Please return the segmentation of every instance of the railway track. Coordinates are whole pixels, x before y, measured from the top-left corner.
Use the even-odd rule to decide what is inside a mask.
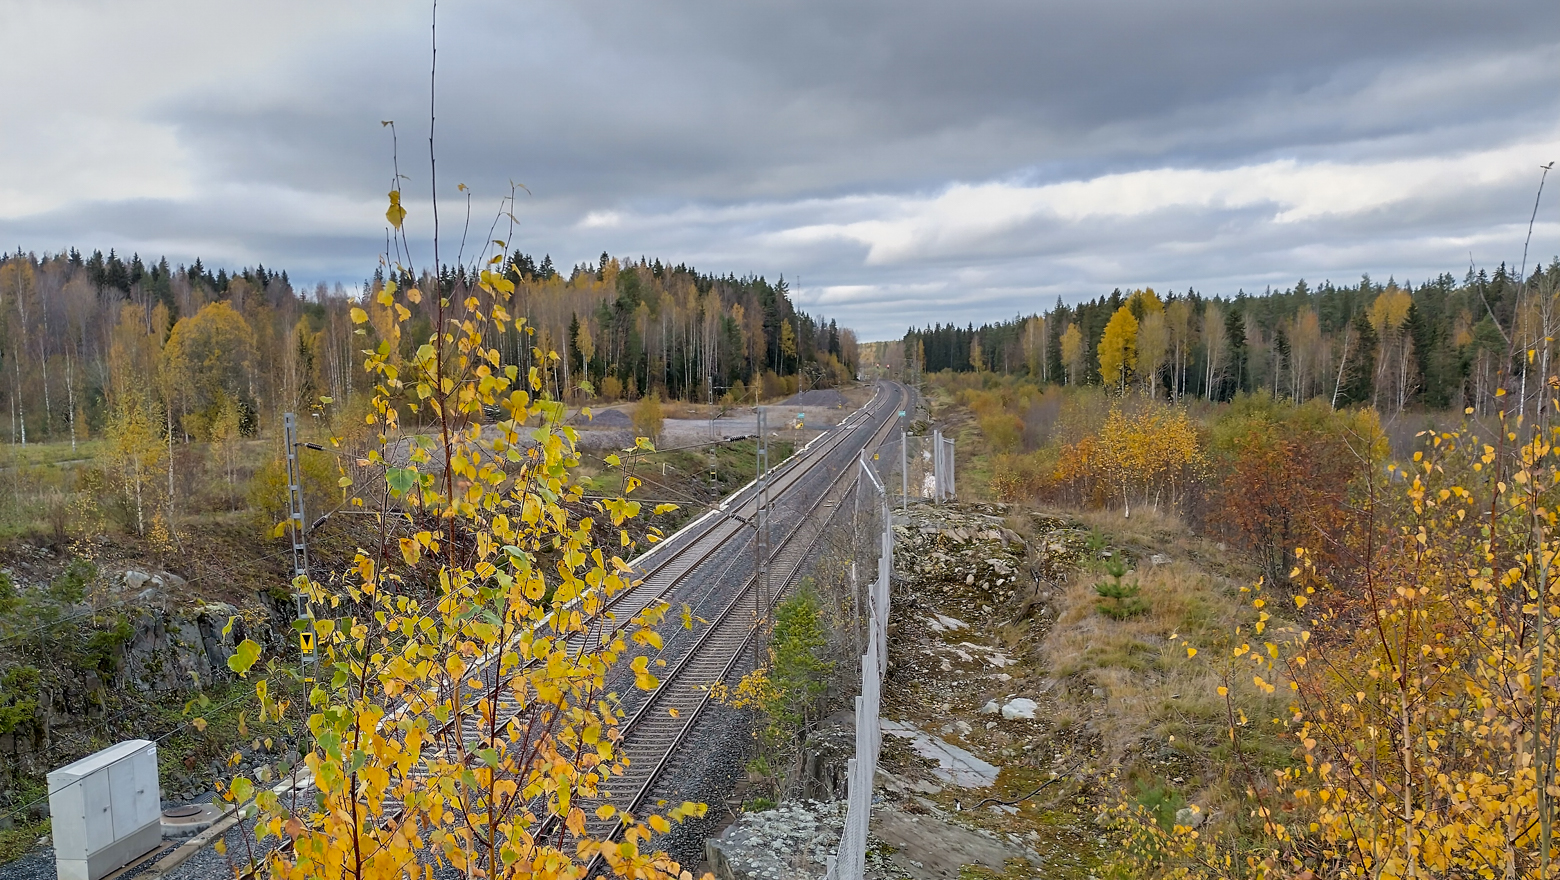
[[[631,616],[658,602],[669,601],[680,587],[707,563],[731,549],[733,542],[744,538],[756,512],[757,480],[734,493],[716,508],[663,541],[634,561],[638,581],[608,601],[607,610],[620,617]],[[896,391],[885,392],[882,385],[870,402],[830,432],[812,441],[825,441],[819,450],[804,449],[770,471],[769,491],[772,497],[779,497],[807,478],[818,464],[823,462],[862,427],[862,418],[870,419],[882,410],[884,403],[892,404]],[[493,689],[500,651],[495,651],[478,661],[471,674],[482,679],[489,690]],[[450,734],[452,721],[433,728],[435,738]],[[653,565],[645,566],[646,557],[655,557]],[[524,667],[511,672],[511,677],[523,673]],[[513,715],[501,715],[501,721],[506,723]]]
[[[624,724],[623,748],[629,760],[627,771],[604,786],[610,793],[610,802],[620,810],[636,814],[653,799],[657,785],[674,765],[677,752],[697,727],[712,697],[711,685],[730,679],[758,636],[754,619],[741,613],[755,606],[756,575],[747,578],[712,622]],[[775,606],[806,563],[829,518],[804,518],[800,528],[789,528],[769,563],[775,588],[766,595],[770,606]],[[861,447],[845,443],[830,452],[851,452],[838,470],[828,475],[828,486],[817,500],[825,506],[837,504],[852,481],[843,478],[855,461],[855,452],[879,445],[894,428],[893,418],[886,418]],[[586,835],[597,840],[616,838],[625,826],[620,815],[602,821],[587,807]],[[898,388],[888,398],[890,413],[900,408],[904,391]]]
[[[687,598],[696,615],[711,621],[690,643],[681,632],[660,650],[674,653],[659,687],[650,693],[619,687],[629,705],[622,746],[629,754],[629,770],[608,785],[614,805],[631,812],[641,805],[665,770],[674,752],[693,730],[710,698],[709,684],[726,679],[752,643],[757,616],[755,599],[756,573],[737,573],[739,587],[734,591],[717,589],[744,563],[751,565],[752,523],[757,511],[757,480],[739,490],[717,508],[672,535],[635,561],[639,582],[612,598],[608,608],[619,616],[630,616],[655,603]],[[855,463],[857,452],[880,443],[894,426],[893,414],[904,405],[906,391],[898,385],[880,385],[867,405],[769,472],[768,491],[776,503],[804,493],[822,476],[825,491],[836,488],[841,475]],[[471,671],[489,686],[483,690],[502,694],[492,715],[466,711],[431,730],[431,742],[448,741],[459,723],[461,740],[474,741],[517,720],[522,711],[499,678],[497,650]],[[799,542],[800,533],[783,519],[771,524],[786,535],[770,555],[771,576],[780,586],[770,597],[770,607],[800,569],[817,537],[816,533]],[[620,818],[607,822],[589,818],[586,832],[592,836],[617,834],[622,827]],[[706,580],[704,568],[726,562],[700,595],[686,596],[690,579]],[[385,815],[395,817],[401,805],[385,803]],[[868,437],[860,443],[854,442],[865,429]],[[678,708],[677,717],[664,710]]]

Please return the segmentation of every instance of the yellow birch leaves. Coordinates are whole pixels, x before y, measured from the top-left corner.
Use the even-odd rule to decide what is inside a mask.
[[[484,271],[475,289],[425,296],[415,287],[388,283],[350,319],[385,342],[364,353],[376,387],[368,419],[375,441],[357,456],[359,468],[379,472],[380,485],[363,492],[365,502],[388,501],[378,521],[384,532],[329,586],[311,582],[321,669],[303,719],[314,747],[303,756],[314,790],[295,803],[240,777],[227,788],[234,800],[253,796],[256,834],[284,836],[289,845],[260,856],[270,877],[294,880],[410,880],[437,863],[487,878],[578,878],[598,856],[611,875],[678,877],[678,865],[648,845],[649,836],[703,810],[692,803],[624,820],[622,845],[592,840],[587,816],[619,816],[603,799],[605,781],[624,773],[623,713],[614,690],[621,681],[649,691],[659,684],[645,655],[624,664],[635,647],[659,648],[664,603],[611,610],[612,602],[634,583],[630,566],[594,541],[591,512],[621,527],[640,507],[627,499],[587,503],[572,473],[579,464],[572,429],[559,426],[558,405],[498,357],[496,340],[525,330],[503,307],[514,285],[499,272]],[[404,360],[398,340],[419,318],[432,330]],[[266,717],[285,718],[289,707],[261,682],[257,688]],[[407,214],[394,191],[385,217],[398,229]],[[256,662],[245,650],[236,656],[246,671]]]

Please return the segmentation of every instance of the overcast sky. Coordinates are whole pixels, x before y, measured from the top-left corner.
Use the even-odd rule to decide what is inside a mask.
[[[464,182],[473,194],[466,256],[482,242],[511,181],[521,184],[513,243],[566,267],[606,252],[690,263],[707,272],[787,276],[803,308],[841,319],[868,339],[898,336],[911,323],[994,320],[1139,285],[1224,295],[1307,281],[1412,280],[1520,259],[1541,164],[1560,158],[1560,3],[1336,0],[1212,2],[953,0],[638,0],[541,3],[518,0],[444,0],[438,8],[438,177],[444,259],[456,256],[465,222]],[[297,0],[0,0],[0,246],[50,252],[76,246],[232,267],[263,262],[301,282],[362,280],[383,250],[385,194],[393,179],[391,134],[380,122],[395,119],[416,260],[430,260],[428,129],[430,3]],[[1529,264],[1560,252],[1560,179],[1552,179]]]

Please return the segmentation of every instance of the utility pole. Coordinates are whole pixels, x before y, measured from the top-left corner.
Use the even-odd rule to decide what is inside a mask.
[[[755,570],[755,627],[760,627],[767,616],[768,607],[770,539],[769,530],[769,451],[767,441],[767,415],[764,407],[760,406],[756,408],[757,439],[756,450],[756,492],[757,506],[755,520],[756,535],[755,540],[756,563]]]

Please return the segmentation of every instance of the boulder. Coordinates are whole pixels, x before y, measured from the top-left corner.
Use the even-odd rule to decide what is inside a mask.
[[[1034,720],[1037,703],[1033,700],[1021,696],[1008,701],[1001,709],[1002,717],[1007,720]]]

